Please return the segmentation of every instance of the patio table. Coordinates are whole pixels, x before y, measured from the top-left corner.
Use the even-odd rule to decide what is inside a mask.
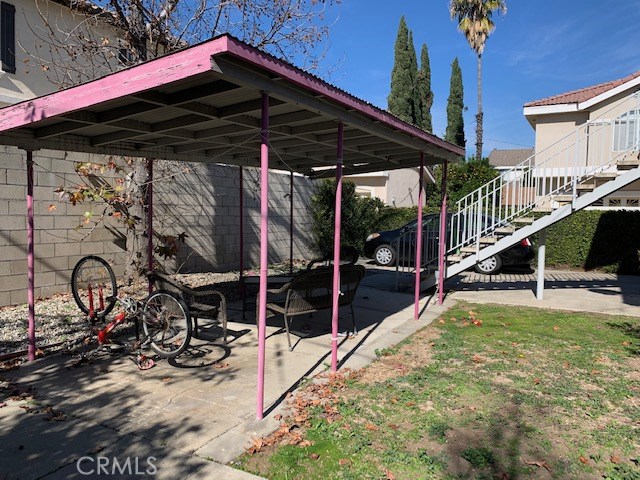
[[[245,314],[247,307],[247,302],[246,287],[259,287],[260,279],[260,275],[252,275],[250,276],[243,276],[241,280],[242,302],[242,319],[245,320]],[[273,275],[267,277],[267,289],[275,288],[279,288],[293,279],[295,275]]]

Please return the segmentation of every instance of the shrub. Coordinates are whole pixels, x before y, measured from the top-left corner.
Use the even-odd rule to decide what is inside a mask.
[[[596,269],[602,271],[623,274],[640,274],[640,211],[623,210],[619,211],[606,211],[590,210],[578,212],[548,228],[546,243],[546,262],[548,266],[575,268],[590,270]],[[534,235],[531,240],[537,245],[539,236]]]
[[[355,247],[360,251],[362,251],[366,237],[375,230],[379,216],[379,212],[385,208],[383,202],[376,198],[358,197],[355,192],[355,183],[344,180],[342,187],[342,211],[341,244]],[[319,253],[323,255],[332,251],[334,234],[335,180],[328,179],[317,183],[309,208],[312,219],[312,231],[315,247]]]

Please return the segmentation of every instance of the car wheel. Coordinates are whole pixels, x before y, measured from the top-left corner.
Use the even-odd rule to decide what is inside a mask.
[[[377,265],[384,266],[388,266],[392,265],[395,261],[396,254],[394,250],[391,246],[387,245],[381,245],[376,248],[374,255],[374,259]]]
[[[481,262],[478,262],[475,266],[475,272],[487,275],[493,274],[498,272],[502,266],[502,261],[499,255],[495,255],[488,258]]]

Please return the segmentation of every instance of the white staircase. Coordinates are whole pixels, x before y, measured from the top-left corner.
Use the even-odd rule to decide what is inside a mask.
[[[618,101],[596,120],[590,120],[551,146],[535,154],[523,162],[463,198],[455,205],[448,226],[447,265],[444,278],[449,278],[502,251],[620,189],[640,179],[640,149],[638,144],[640,127],[637,122],[618,119],[625,113],[640,109],[640,92]],[[424,257],[422,289],[430,288],[437,283],[437,258],[428,255]],[[614,147],[624,142],[625,150],[615,151]],[[634,144],[629,148],[629,138]]]

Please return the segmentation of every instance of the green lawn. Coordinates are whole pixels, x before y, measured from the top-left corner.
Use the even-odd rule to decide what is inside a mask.
[[[497,478],[501,479],[580,478],[640,479],[640,319],[505,306],[459,304],[431,325],[398,346],[378,352],[380,359],[365,370],[338,375],[324,384],[310,384],[292,399],[292,415],[283,419],[283,426],[278,433],[255,444],[253,452],[242,456],[233,465],[272,479],[418,479]]]

